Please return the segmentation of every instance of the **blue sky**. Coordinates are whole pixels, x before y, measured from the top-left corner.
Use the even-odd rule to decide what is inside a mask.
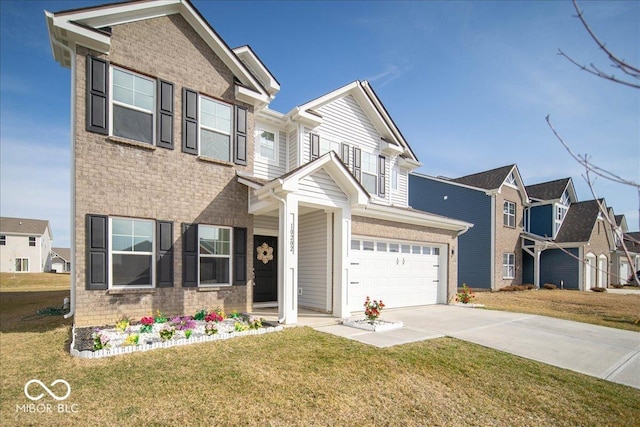
[[[640,181],[640,92],[589,75],[556,54],[559,47],[582,63],[594,63],[607,70],[610,65],[575,17],[571,1],[482,2],[219,2],[194,0],[194,4],[231,47],[249,44],[281,83],[281,90],[270,108],[283,112],[357,79],[368,79],[423,164],[420,173],[456,177],[517,162],[526,185],[569,176],[573,177],[580,201],[593,198],[581,176],[584,172],[555,139],[544,119],[549,113],[556,128],[576,152],[592,156],[593,162],[632,180]],[[105,3],[91,0],[65,1],[1,1],[0,6],[0,215],[50,219],[56,246],[69,246],[69,96],[70,72],[52,59],[43,10],[56,11]],[[638,66],[640,62],[640,1],[584,1],[580,4],[593,30],[619,56]],[[638,230],[638,196],[635,189],[597,179],[594,191],[619,213],[625,213],[631,229]]]

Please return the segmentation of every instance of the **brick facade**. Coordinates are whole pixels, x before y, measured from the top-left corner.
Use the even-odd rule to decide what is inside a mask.
[[[608,287],[611,281],[612,268],[611,263],[612,258],[611,253],[612,244],[610,240],[611,235],[608,231],[610,230],[610,226],[604,219],[597,219],[589,239],[589,244],[583,246],[583,253],[585,257],[590,253],[595,255],[597,263],[601,255],[606,256],[606,279],[607,283],[600,283],[600,271],[597,272],[597,278],[595,282],[598,287]],[[586,263],[582,263],[583,275],[583,281],[586,277]],[[599,269],[599,263],[595,264]]]
[[[114,26],[112,30],[110,54],[102,57],[113,64],[155,78],[159,78],[174,83],[174,150],[125,141],[85,131],[85,57],[90,51],[78,47],[76,58],[76,143],[74,155],[75,163],[75,246],[76,309],[75,321],[78,326],[97,325],[114,322],[121,314],[137,318],[159,310],[168,315],[191,314],[199,309],[220,307],[244,311],[249,308],[252,297],[252,286],[235,286],[203,289],[182,287],[182,250],[181,223],[194,223],[248,228],[247,242],[253,241],[252,218],[247,212],[247,188],[236,181],[236,170],[251,171],[253,167],[253,110],[248,104],[248,166],[238,166],[230,163],[207,161],[181,151],[182,87],[188,88],[232,104],[238,104],[234,97],[234,78],[231,72],[179,14]],[[172,288],[133,290],[122,292],[86,290],[85,253],[85,216],[92,214],[172,221],[174,228],[174,284]],[[252,260],[249,256],[247,271],[251,280]]]
[[[396,239],[414,242],[426,242],[446,245],[446,249],[448,256],[448,262],[447,281],[448,285],[447,296],[448,303],[454,298],[457,291],[457,262],[458,258],[457,243],[457,232],[410,224],[382,220],[358,216],[352,216],[352,235],[367,236],[378,238]]]
[[[494,274],[492,289],[496,290],[506,286],[522,284],[523,267],[522,258],[522,251],[520,235],[524,229],[524,202],[521,191],[506,185],[503,185],[499,194],[496,194],[495,241]],[[503,276],[503,254],[512,252],[515,256],[515,270],[513,278],[505,279]],[[515,206],[515,227],[504,226],[503,209],[504,201],[514,202]]]

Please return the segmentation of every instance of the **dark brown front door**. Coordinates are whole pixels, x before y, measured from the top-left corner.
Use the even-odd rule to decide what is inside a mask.
[[[267,236],[256,236],[254,238],[254,247],[253,251],[254,261],[255,283],[253,297],[253,302],[270,302],[277,301],[277,273],[278,269],[277,254],[277,237]]]

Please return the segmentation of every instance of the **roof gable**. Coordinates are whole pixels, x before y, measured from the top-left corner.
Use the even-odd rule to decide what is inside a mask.
[[[155,0],[153,1],[138,1],[110,4],[93,7],[63,11],[55,13],[45,11],[50,38],[52,51],[56,60],[66,67],[71,67],[71,59],[68,52],[61,45],[72,48],[81,45],[102,53],[109,53],[110,45],[110,33],[102,29],[116,25],[163,16],[179,14],[191,25],[196,32],[231,71],[241,84],[236,87],[236,96],[243,101],[265,105],[271,100],[271,95],[192,4],[189,0]]]
[[[457,178],[452,179],[451,181],[487,190],[496,190],[500,188],[515,166],[515,164],[512,164],[494,169],[472,174]]]
[[[5,217],[0,217],[0,233],[8,233],[42,235],[46,232],[49,227],[49,220],[44,220],[23,218]]]
[[[71,261],[70,250],[70,248],[51,248],[51,252],[56,256],[61,259],[68,262]]]
[[[561,227],[555,239],[556,243],[583,242],[588,242],[591,236],[600,212],[600,207],[599,203],[604,203],[603,199],[598,200],[592,200],[574,203],[570,207],[564,219]]]
[[[321,124],[323,120],[317,109],[334,101],[339,98],[352,96],[375,128],[382,139],[381,144],[396,146],[404,159],[418,167],[420,163],[402,134],[367,81],[355,81],[299,106],[290,111],[286,116],[294,120],[298,120],[315,127]]]
[[[526,191],[530,198],[542,201],[556,200],[561,199],[565,191],[567,191],[571,202],[573,203],[577,202],[577,198],[572,179],[569,177],[541,183],[528,186],[526,186]]]

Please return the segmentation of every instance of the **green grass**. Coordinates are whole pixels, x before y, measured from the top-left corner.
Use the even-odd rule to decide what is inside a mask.
[[[29,297],[5,304],[6,292],[0,292],[0,358],[1,362],[0,417],[3,426],[112,425],[157,426],[266,425],[282,426],[333,425],[496,425],[500,426],[581,425],[637,426],[640,421],[640,390],[608,382],[449,338],[443,338],[384,349],[380,349],[305,328],[291,328],[282,332],[172,348],[97,360],[76,359],[69,355],[71,322],[54,317],[34,318]],[[48,384],[59,378],[69,382],[73,391],[64,404],[75,405],[76,413],[56,413],[57,402],[47,395],[41,402],[53,404],[53,413],[26,413],[16,410],[17,406],[32,403],[24,396],[23,385],[34,377]],[[57,304],[60,291],[39,294],[37,302],[44,306]]]

